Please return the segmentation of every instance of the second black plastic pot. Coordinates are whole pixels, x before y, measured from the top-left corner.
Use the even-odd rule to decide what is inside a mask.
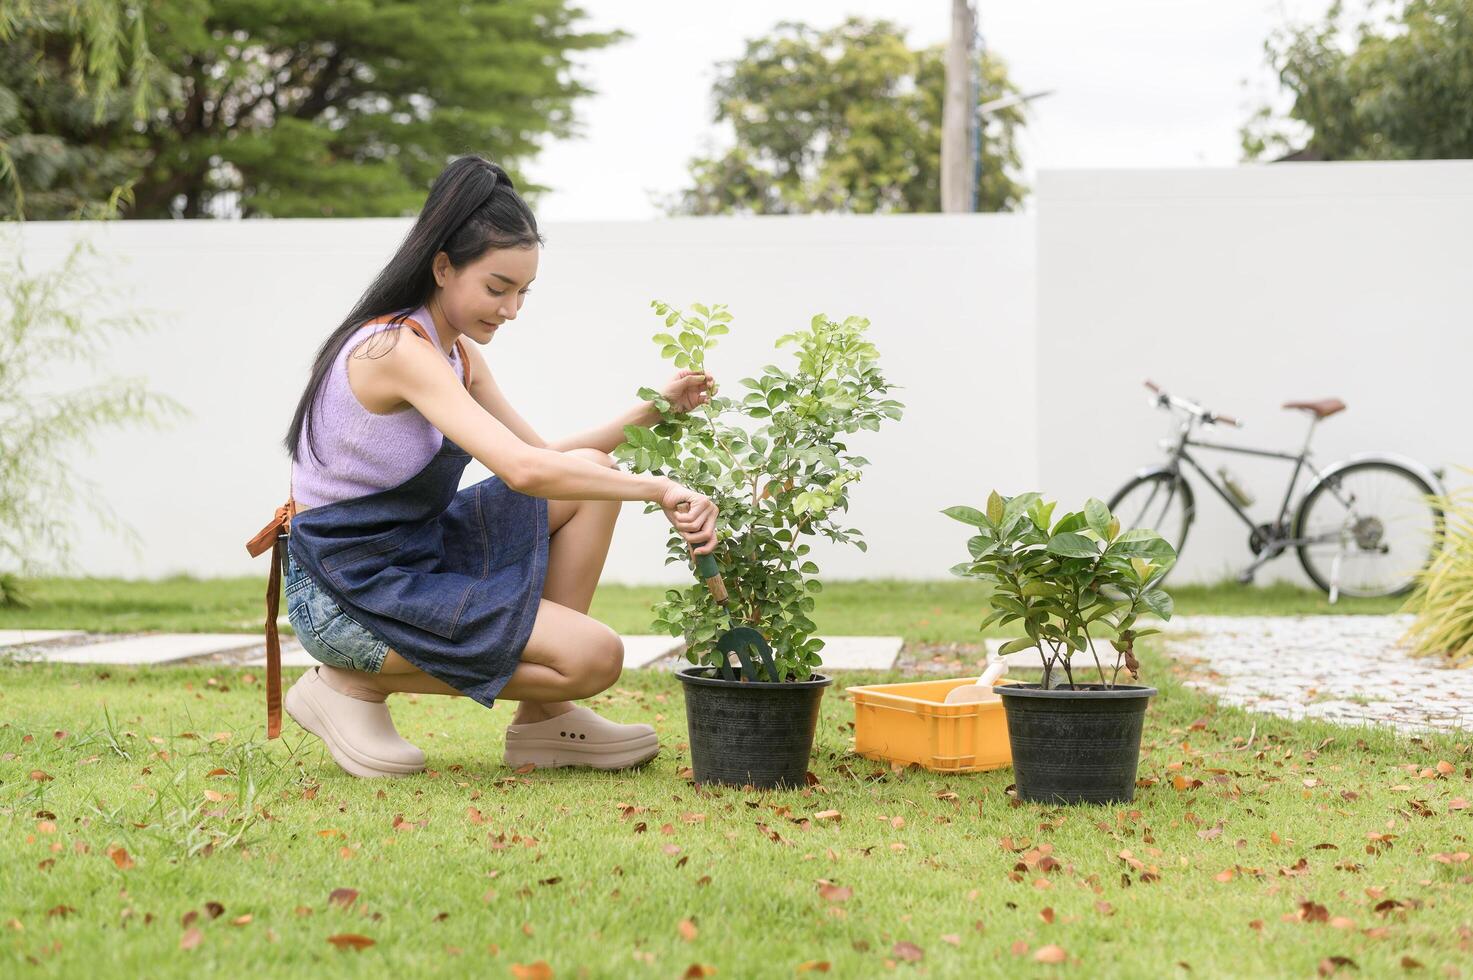
[[[995,688],[1004,703],[1018,798],[1039,803],[1125,803],[1133,799],[1144,715],[1154,687],[1085,685],[1045,690],[1038,684],[1009,684]]]
[[[765,788],[795,788],[804,787],[824,688],[831,684],[833,679],[818,673],[803,681],[776,683],[769,681],[728,681],[718,676],[715,667],[693,666],[676,671],[684,690],[694,782]]]

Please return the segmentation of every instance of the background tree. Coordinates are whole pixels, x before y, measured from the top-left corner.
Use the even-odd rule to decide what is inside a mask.
[[[111,0],[124,12],[117,22],[141,42],[118,50],[122,70],[163,94],[142,123],[131,119],[115,93],[100,99],[98,112],[81,112],[72,79],[75,52],[86,43],[86,19],[64,11],[105,6],[108,0],[19,0],[27,7],[0,44],[0,117],[11,107],[9,131],[31,137],[10,173],[30,182],[31,217],[64,217],[51,211],[122,175],[132,180],[133,199],[124,216],[148,218],[226,214],[286,216],[362,216],[410,214],[422,204],[425,189],[452,155],[472,150],[491,154],[518,177],[517,164],[535,155],[544,139],[574,134],[573,102],[592,90],[572,77],[570,54],[615,43],[623,34],[578,32],[583,12],[564,0],[386,0],[352,3],[311,0]]]
[[[722,64],[713,91],[715,122],[733,125],[736,147],[719,156],[693,159],[689,167],[693,185],[663,203],[674,214],[849,212],[934,212],[940,210],[941,119],[945,80],[944,49],[941,45],[917,50],[906,44],[904,31],[892,22],[852,18],[837,27],[823,31],[795,22],[780,23],[769,36],[749,40],[742,58]],[[999,211],[1017,208],[1028,190],[1017,177],[1021,165],[1015,137],[1026,119],[1021,104],[985,116],[978,210]],[[1016,91],[999,57],[981,55],[979,104]]]
[[[1245,157],[1326,160],[1473,158],[1473,0],[1403,0],[1370,3],[1370,19],[1351,27],[1339,2],[1333,4],[1322,23],[1279,32],[1265,43],[1268,60],[1293,102],[1283,115],[1263,105],[1241,132]]]
[[[95,483],[81,478],[69,463],[74,453],[88,449],[102,429],[126,425],[153,425],[188,412],[173,399],[147,391],[140,379],[101,378],[81,387],[58,390],[58,380],[102,366],[114,337],[146,330],[147,320],[126,312],[90,278],[86,257],[94,253],[85,242],[77,242],[58,266],[38,273],[27,268],[20,243],[20,223],[0,224],[0,606],[28,606],[30,594],[22,576],[72,568],[73,515],[82,506],[137,548],[144,542],[136,530],[118,518]],[[72,131],[110,119],[143,121],[153,104],[151,60],[141,9],[131,0],[5,0],[0,6],[0,47],[10,54],[29,52],[28,57],[0,61],[0,218],[22,219],[30,208],[46,216],[112,219],[130,198],[130,174],[117,155],[72,140]],[[58,37],[64,27],[72,38],[65,58],[29,46],[37,37]],[[35,132],[22,105],[56,121],[59,132]]]
[[[136,164],[124,154],[86,141],[87,132],[101,125],[141,123],[154,105],[156,68],[148,45],[143,9],[136,0],[6,0],[0,4],[0,220],[24,217],[105,219],[116,216],[120,206],[131,201],[131,186]]]

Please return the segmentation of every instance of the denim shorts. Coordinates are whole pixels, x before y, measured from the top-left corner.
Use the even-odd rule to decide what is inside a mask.
[[[379,673],[390,646],[348,615],[327,592],[323,591],[294,560],[288,546],[284,571],[284,587],[288,618],[303,648],[315,659],[328,666],[371,673]]]

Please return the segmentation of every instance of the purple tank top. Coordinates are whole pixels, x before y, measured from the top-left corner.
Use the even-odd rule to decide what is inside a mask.
[[[292,494],[299,507],[308,508],[368,495],[397,486],[422,470],[438,452],[444,436],[411,405],[386,415],[373,413],[360,403],[349,385],[347,358],[372,337],[387,330],[410,329],[391,323],[369,323],[351,335],[334,360],[309,416],[316,453],[309,452],[305,435],[291,469]],[[436,324],[425,306],[408,315],[425,328],[440,350]],[[458,349],[447,358],[458,376],[463,371]],[[370,356],[389,346],[387,337],[368,348]]]

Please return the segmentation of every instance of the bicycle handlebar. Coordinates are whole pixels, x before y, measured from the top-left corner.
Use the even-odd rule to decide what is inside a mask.
[[[1241,429],[1244,424],[1241,420],[1229,415],[1215,413],[1192,401],[1169,394],[1148,378],[1143,384],[1156,396],[1155,402],[1158,407],[1179,409],[1205,424],[1226,424]]]

